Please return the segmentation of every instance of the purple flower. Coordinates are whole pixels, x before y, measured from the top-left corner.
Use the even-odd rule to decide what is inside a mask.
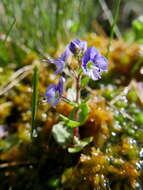
[[[65,63],[67,60],[69,56],[70,50],[69,52],[69,48],[66,48],[65,52],[57,59],[49,58],[45,60],[42,61],[46,62],[51,63],[55,65],[57,69],[55,72],[55,74],[59,74],[59,73],[63,72],[64,67]]]
[[[84,73],[94,80],[97,80],[101,78],[101,73],[107,71],[108,63],[106,59],[99,53],[95,47],[90,47],[92,48],[88,48],[84,54],[83,58],[82,59],[82,66],[81,64]]]
[[[86,41],[82,41],[78,39],[71,41],[69,45],[69,50],[75,55],[80,52],[85,52],[87,48],[87,42]]]
[[[45,96],[46,94],[46,100],[53,106],[51,107],[55,107],[60,101],[62,96],[63,90],[63,77],[61,77],[58,84],[57,85],[55,84],[50,84],[46,90]]]

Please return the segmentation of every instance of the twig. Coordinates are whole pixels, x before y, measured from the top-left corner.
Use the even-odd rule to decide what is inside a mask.
[[[125,87],[123,91],[117,96],[113,99],[112,100],[110,103],[112,105],[116,103],[120,98],[121,100],[121,97],[127,95],[128,91],[131,89],[131,85],[129,83],[129,86]]]
[[[21,76],[20,74],[20,77],[14,80],[5,87],[6,88],[0,89],[0,96],[6,93],[7,92],[16,85],[27,76],[30,72],[31,71],[26,71],[28,72],[24,72]]]
[[[1,96],[1,91],[3,91],[4,87],[5,89],[7,85],[8,87],[9,83],[12,83],[13,81],[14,80],[18,77],[20,77],[18,76],[25,72],[30,71],[31,71],[33,66],[29,65],[30,66],[25,66],[21,68],[15,72],[13,74],[6,82],[7,83],[3,84],[0,88],[0,94]]]
[[[19,76],[21,74],[27,71],[32,70],[33,66],[31,65],[27,65],[29,66],[25,66],[16,71],[10,78],[9,80],[12,80]]]
[[[112,104],[109,102],[107,102],[108,105],[114,109],[119,111],[123,116],[124,117],[130,119],[131,121],[135,121],[129,114],[125,112],[120,109],[116,109],[118,108],[116,107]]]
[[[122,96],[127,94],[131,87],[131,82],[128,87],[125,87],[127,88],[123,90],[120,94],[121,95],[116,96],[113,100],[113,102],[111,101],[112,102],[107,102],[108,105],[113,108],[117,110],[117,108],[114,106],[114,103],[120,99],[121,97]],[[118,110],[123,116],[124,117],[125,117],[131,120],[131,121],[135,121],[134,120],[128,113],[124,112],[120,109],[118,109]],[[86,87],[87,90],[94,95],[95,95],[94,91],[88,87]]]
[[[33,163],[27,162],[19,162],[21,163],[15,162],[12,162],[8,163],[4,163],[0,164],[0,170],[11,169],[12,168],[23,167],[27,166],[26,167],[28,166],[35,165],[38,163],[34,162],[36,163],[32,162]]]

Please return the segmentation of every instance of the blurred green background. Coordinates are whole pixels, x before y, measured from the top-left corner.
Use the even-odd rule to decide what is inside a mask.
[[[52,48],[57,46],[61,42],[66,43],[70,36],[77,36],[82,36],[88,32],[95,32],[99,34],[105,34],[109,35],[111,29],[110,24],[112,21],[116,4],[117,1],[113,0],[0,0],[0,39],[6,39],[5,35],[9,36],[10,40],[17,45],[20,45],[23,50],[34,50],[42,54],[46,51],[48,51]],[[142,14],[143,0],[122,0],[120,8],[120,15],[118,21],[118,25],[122,34],[131,27],[133,20]],[[110,13],[111,10],[112,16]]]

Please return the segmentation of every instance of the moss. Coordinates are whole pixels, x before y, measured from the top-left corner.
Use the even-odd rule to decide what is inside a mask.
[[[113,41],[113,49],[110,53],[109,62],[110,60],[108,73],[97,85],[93,82],[92,86],[97,90],[91,89],[92,93],[88,102],[90,109],[87,121],[80,128],[80,134],[81,138],[89,136],[94,136],[94,141],[89,146],[83,149],[82,153],[72,155],[68,154],[66,150],[57,145],[50,134],[52,127],[58,120],[55,110],[50,108],[48,104],[39,104],[36,124],[39,136],[32,141],[29,138],[31,123],[31,75],[28,76],[4,96],[0,96],[0,110],[1,126],[5,133],[0,142],[1,148],[0,161],[6,163],[0,173],[1,185],[2,189],[31,189],[80,190],[100,189],[105,190],[111,189],[115,190],[126,189],[137,189],[137,187],[143,188],[142,183],[139,179],[143,179],[142,168],[142,158],[140,155],[141,148],[143,145],[143,140],[142,136],[143,132],[143,119],[142,106],[139,100],[135,89],[131,88],[128,93],[123,96],[121,94],[124,89],[131,81],[133,77],[140,79],[140,74],[137,70],[137,74],[129,72],[135,63],[139,58],[138,54],[139,50],[137,45],[133,44],[128,48],[129,44],[119,41]],[[49,83],[57,82],[57,77],[53,76],[50,69],[40,64],[40,77],[39,92],[44,93],[46,88]],[[89,36],[90,45],[95,46],[104,53],[106,52],[107,39],[93,35]],[[61,103],[56,107],[56,111],[68,116],[73,107],[65,103]],[[37,62],[37,56],[33,53],[23,59],[23,63],[28,64],[36,58]],[[12,137],[16,135],[16,142],[14,143],[14,139],[6,137]],[[38,101],[42,103],[42,94]],[[109,83],[107,87],[107,79]],[[15,71],[11,70],[12,74]]]

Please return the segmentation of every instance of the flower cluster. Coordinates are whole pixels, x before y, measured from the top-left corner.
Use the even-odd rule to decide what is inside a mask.
[[[51,63],[55,65],[56,67],[56,69],[55,74],[59,74],[63,72],[69,57],[70,56],[74,56],[78,59],[80,67],[81,69],[82,67],[82,73],[86,75],[93,80],[97,80],[101,78],[101,73],[107,71],[108,63],[104,56],[101,55],[95,47],[93,47],[87,48],[87,43],[86,41],[82,41],[78,39],[77,39],[70,42],[65,51],[58,59],[49,58],[43,61],[46,62]],[[47,100],[53,107],[57,105],[59,102],[62,96],[63,90],[63,77],[60,77],[59,83],[57,85],[53,84],[50,84],[47,89],[46,92],[46,98]]]

